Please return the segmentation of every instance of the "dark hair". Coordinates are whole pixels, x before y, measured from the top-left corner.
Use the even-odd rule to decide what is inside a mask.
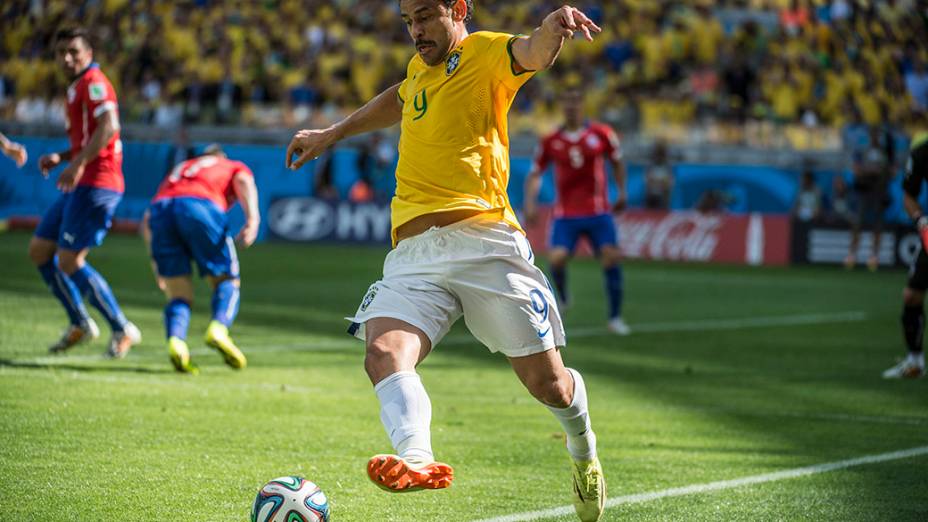
[[[88,31],[82,27],[70,27],[61,29],[56,33],[55,42],[68,41],[76,38],[80,38],[84,41],[88,48],[93,48]]]
[[[467,8],[467,14],[464,21],[466,22],[471,20],[473,18],[474,6],[474,0],[465,0]],[[456,4],[458,0],[438,0],[443,3],[444,3],[446,7],[451,8]]]

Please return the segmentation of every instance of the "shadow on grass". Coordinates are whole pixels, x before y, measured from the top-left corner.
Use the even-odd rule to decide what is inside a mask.
[[[70,363],[66,362],[60,363],[48,362],[20,361],[12,359],[0,359],[0,368],[32,369],[39,370],[66,370],[93,373],[120,373],[153,374],[159,375],[176,373],[169,368],[157,368],[137,366],[113,365],[89,365]]]

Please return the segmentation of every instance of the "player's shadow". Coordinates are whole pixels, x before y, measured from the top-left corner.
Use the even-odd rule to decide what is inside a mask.
[[[176,372],[168,368],[159,368],[139,366],[111,365],[95,365],[68,363],[25,361],[6,358],[0,358],[0,368],[30,369],[39,370],[61,370],[94,373],[123,373],[146,374],[172,374]]]

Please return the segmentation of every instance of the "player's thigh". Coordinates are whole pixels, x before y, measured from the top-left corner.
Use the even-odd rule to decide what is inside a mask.
[[[456,271],[451,282],[451,287],[461,302],[466,323],[472,334],[491,351],[500,352],[510,357],[523,357],[565,345],[564,329],[553,292],[543,273],[523,257],[488,257]]]
[[[236,279],[239,275],[239,264],[234,242],[229,234],[227,215],[212,203],[204,200],[186,199],[176,200],[176,215],[179,232],[198,266],[201,276],[217,276],[228,275]]]
[[[66,204],[72,193],[62,193],[44,213],[34,233],[34,237],[57,244],[59,238],[64,210]],[[52,255],[54,252],[56,247],[52,249]]]
[[[159,276],[165,278],[189,277],[191,273],[191,257],[183,238],[177,229],[171,201],[161,201],[152,205],[149,221],[151,240],[150,251]]]
[[[373,384],[377,384],[388,376],[401,371],[413,371],[418,365],[430,352],[432,346],[431,341],[426,333],[420,329],[404,321],[388,317],[372,318],[366,322],[366,348],[365,367]]]
[[[115,210],[122,198],[122,193],[109,190],[82,186],[75,189],[64,206],[59,238],[59,247],[70,250],[78,251],[101,245],[111,225]]]
[[[588,225],[584,231],[590,240],[595,252],[602,256],[606,248],[610,248],[614,251],[617,250],[618,242],[618,233],[613,216],[609,214],[594,217],[588,221]]]
[[[549,241],[549,248],[551,251],[559,249],[566,250],[569,254],[573,253],[580,234],[576,220],[568,218],[562,218],[553,220]]]
[[[180,299],[186,300],[189,304],[193,302],[194,294],[193,283],[189,274],[185,276],[166,277],[162,278],[165,284],[165,292],[166,296],[169,300]]]
[[[57,241],[43,238],[34,235],[30,240],[28,248],[28,254],[31,261],[37,266],[41,266],[51,261],[54,257],[57,247]]]

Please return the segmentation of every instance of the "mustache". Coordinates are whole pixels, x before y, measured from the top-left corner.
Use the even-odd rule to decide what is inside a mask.
[[[427,40],[416,40],[414,43],[416,47],[420,46],[421,45],[430,45],[437,46],[436,42]]]

